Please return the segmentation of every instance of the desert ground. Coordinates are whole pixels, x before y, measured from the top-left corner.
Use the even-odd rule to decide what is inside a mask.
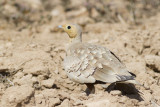
[[[160,101],[160,0],[89,0],[20,0],[0,0],[0,107],[159,107]],[[109,88],[105,89],[99,84],[96,85],[96,93],[87,96],[85,91],[87,87],[83,84],[75,83],[68,78],[63,67],[63,61],[66,55],[65,49],[69,42],[69,36],[56,26],[67,23],[76,23],[83,27],[83,42],[101,45],[109,49],[117,55],[126,66],[128,70],[136,75],[136,80],[144,86],[125,84],[111,84]]]

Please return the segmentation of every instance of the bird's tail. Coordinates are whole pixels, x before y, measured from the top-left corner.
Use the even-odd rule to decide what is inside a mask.
[[[127,80],[125,81],[121,81],[124,83],[130,83],[138,85],[142,86],[144,86],[137,81],[135,80]]]

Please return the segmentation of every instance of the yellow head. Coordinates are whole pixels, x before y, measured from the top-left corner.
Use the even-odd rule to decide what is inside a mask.
[[[71,39],[71,41],[76,40],[80,40],[81,42],[81,37],[82,31],[80,26],[75,24],[66,24],[62,25],[59,25],[58,27],[63,29],[68,35]]]

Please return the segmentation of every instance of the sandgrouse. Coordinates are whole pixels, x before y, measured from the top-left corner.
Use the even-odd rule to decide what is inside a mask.
[[[96,83],[102,82],[103,83],[110,83],[121,82],[137,84],[139,83],[134,79],[135,77],[135,75],[127,70],[125,66],[115,54],[106,48],[98,45],[95,45],[87,43],[83,43],[82,40],[82,30],[80,26],[76,24],[65,24],[63,25],[59,25],[59,28],[62,28],[68,35],[70,39],[70,43],[66,51],[67,51],[67,55],[65,59],[64,60],[64,68],[67,74],[67,75],[72,81],[80,83],[85,83],[90,91],[90,93],[94,93],[95,90],[94,85]]]

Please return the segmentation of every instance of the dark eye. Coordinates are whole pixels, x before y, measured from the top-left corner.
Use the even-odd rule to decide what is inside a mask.
[[[71,29],[71,26],[68,26],[67,29]]]

